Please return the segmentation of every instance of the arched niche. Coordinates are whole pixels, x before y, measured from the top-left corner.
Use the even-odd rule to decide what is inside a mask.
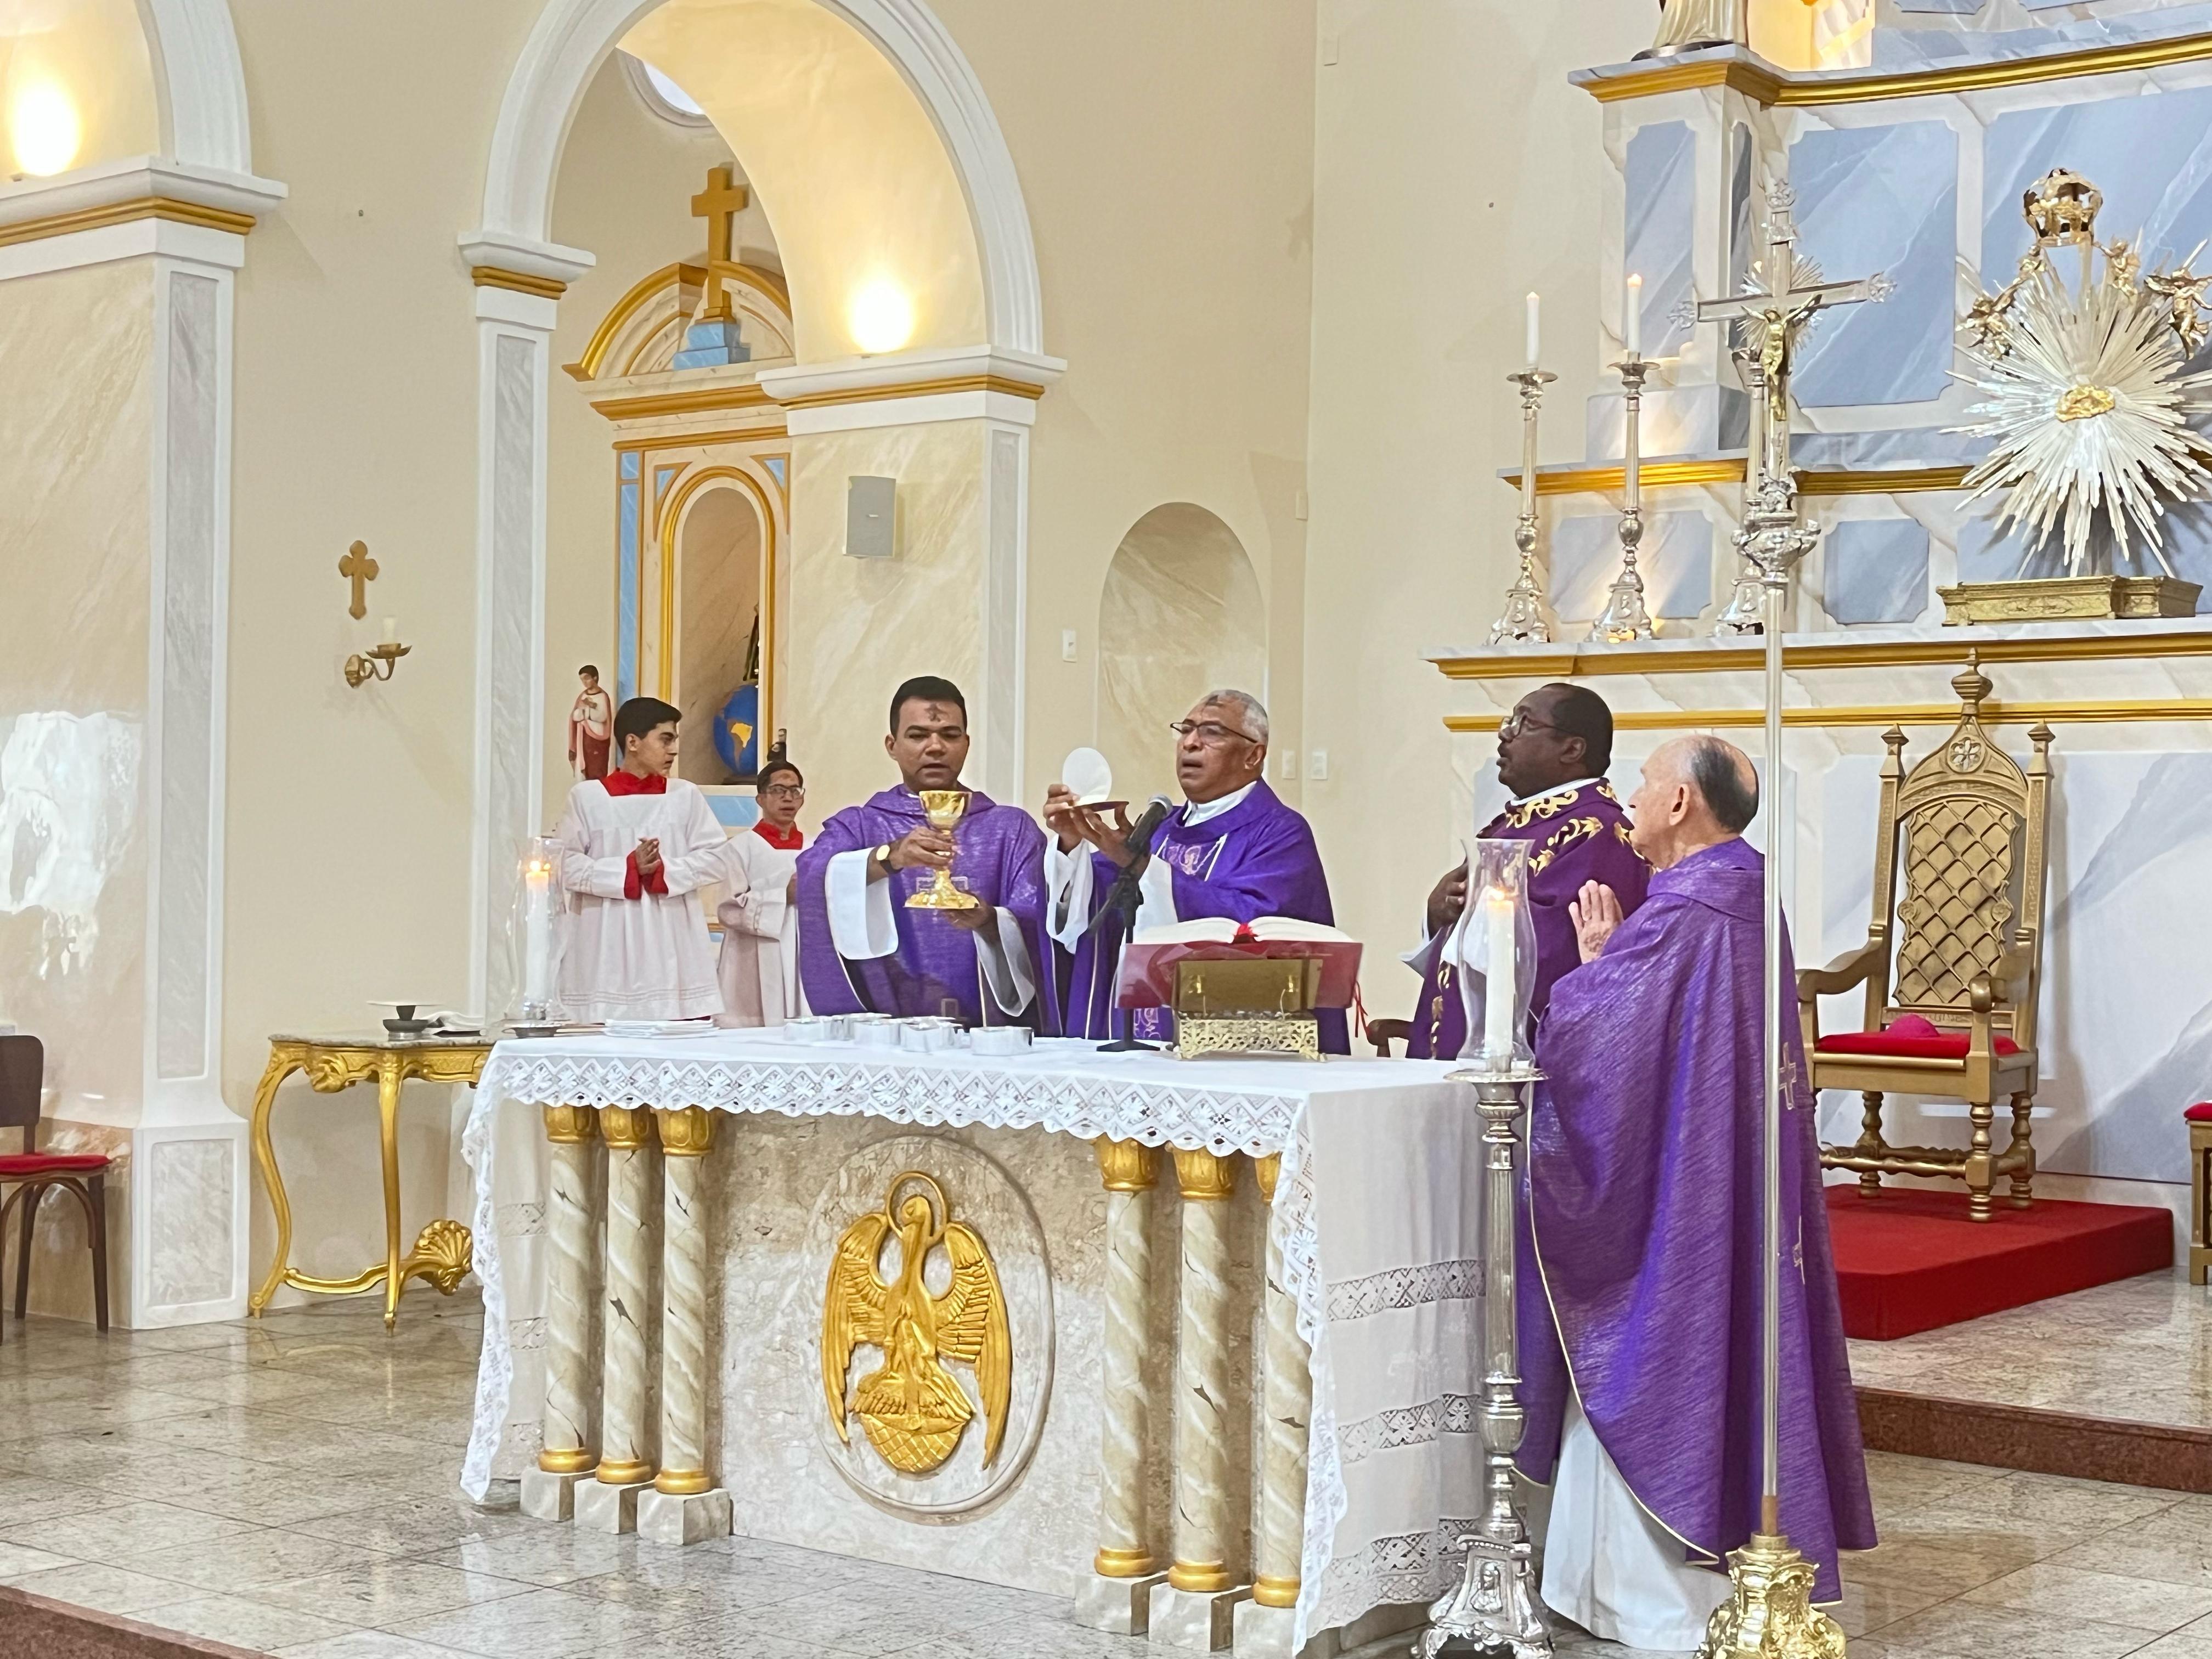
[[[1140,800],[1157,792],[1174,793],[1172,737],[1165,729],[1207,690],[1233,686],[1264,698],[1267,665],[1265,602],[1255,569],[1239,538],[1220,518],[1200,506],[1177,502],[1152,508],[1133,525],[1115,550],[1102,590],[1098,629],[1097,743],[1115,768],[1117,793]]]
[[[162,150],[161,100],[157,92],[155,58],[137,0],[24,0],[13,7],[0,7],[0,176],[47,177],[128,157],[153,155]]]
[[[763,579],[770,568],[771,526],[750,481],[732,470],[704,476],[673,519],[675,622],[672,690],[684,717],[678,775],[702,785],[726,785],[736,781],[722,760],[713,736],[726,705],[742,684],[759,684],[762,637],[770,622],[763,601],[768,590]],[[760,723],[757,702],[752,726]]]

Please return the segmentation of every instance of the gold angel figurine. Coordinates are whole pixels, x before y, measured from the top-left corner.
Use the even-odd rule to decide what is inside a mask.
[[[944,1364],[949,1360],[973,1367],[986,1417],[985,1468],[999,1455],[1010,1401],[1012,1347],[1005,1296],[984,1241],[969,1225],[952,1220],[942,1188],[928,1176],[908,1170],[893,1178],[883,1209],[863,1216],[846,1229],[836,1243],[826,1291],[821,1336],[823,1380],[831,1421],[848,1444],[848,1401],[878,1453],[902,1474],[927,1474],[949,1460],[975,1413],[972,1404]],[[933,1296],[924,1279],[928,1259],[940,1245],[950,1257],[951,1282],[943,1296]],[[864,1344],[883,1350],[883,1364],[848,1387],[852,1352]],[[877,1267],[887,1237],[899,1241],[899,1267],[895,1281],[885,1282]],[[902,1200],[899,1194],[910,1184],[927,1188]]]

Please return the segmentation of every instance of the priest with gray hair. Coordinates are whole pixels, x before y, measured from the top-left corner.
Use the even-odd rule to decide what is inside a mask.
[[[1273,915],[1333,925],[1329,890],[1311,830],[1302,815],[1279,799],[1264,780],[1270,730],[1264,704],[1248,691],[1225,688],[1206,693],[1171,730],[1176,736],[1176,776],[1184,799],[1148,830],[1133,827],[1118,809],[1112,823],[1059,784],[1048,790],[1042,813],[1050,836],[1045,855],[1048,923],[1057,942],[1074,957],[1063,1026],[1067,1035],[1108,1038],[1121,944],[1138,929],[1204,917],[1226,917],[1241,923]],[[1171,1016],[1164,1007],[1133,1010],[1131,1035],[1155,1042],[1172,1037]],[[1322,1048],[1347,1053],[1348,1036],[1342,1010],[1322,1010]]]

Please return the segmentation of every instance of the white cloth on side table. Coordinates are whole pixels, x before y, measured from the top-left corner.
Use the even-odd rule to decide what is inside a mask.
[[[540,1439],[544,1327],[544,1209],[547,1161],[540,1103],[702,1108],[728,1113],[867,1116],[900,1124],[1020,1127],[1284,1159],[1270,1222],[1313,1361],[1313,1401],[1297,1645],[1382,1603],[1431,1600],[1458,1577],[1457,1540],[1482,1515],[1480,1296],[1480,1122],[1463,1085],[1443,1083],[1443,1063],[1380,1060],[1180,1061],[1157,1053],[1101,1054],[1090,1042],[1048,1039],[1006,1059],[787,1042],[771,1031],[731,1030],[666,1040],[569,1037],[500,1043],[485,1067],[463,1143],[477,1182],[476,1260],[487,1311],[474,1425],[461,1482],[473,1498],[533,1463]]]

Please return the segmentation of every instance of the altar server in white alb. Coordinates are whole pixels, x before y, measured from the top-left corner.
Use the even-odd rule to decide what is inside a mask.
[[[554,839],[560,849],[559,877],[572,916],[560,974],[560,999],[568,1018],[581,1021],[684,1018],[720,1015],[723,1008],[714,955],[697,888],[732,876],[728,837],[697,786],[670,776],[678,753],[678,709],[658,699],[641,696],[624,702],[616,713],[612,734],[620,760],[605,778],[575,784]]]
[[[761,816],[751,827],[731,838],[730,893],[717,908],[723,934],[720,957],[723,1025],[741,1027],[775,1026],[805,1012],[799,976],[796,866],[805,840],[795,822],[806,794],[800,769],[787,760],[774,759],[763,767],[755,781]]]

